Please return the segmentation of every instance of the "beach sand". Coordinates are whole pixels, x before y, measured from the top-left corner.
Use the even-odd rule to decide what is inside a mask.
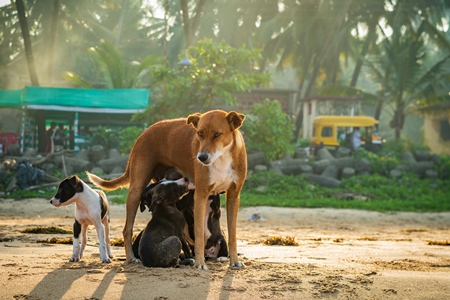
[[[450,246],[440,245],[429,245],[429,241],[440,243],[450,240],[450,213],[383,213],[353,210],[258,207],[240,208],[238,225],[238,250],[246,267],[242,269],[231,268],[227,263],[208,261],[208,270],[198,270],[191,267],[169,268],[146,268],[139,264],[125,264],[124,247],[112,247],[114,258],[111,264],[102,264],[99,257],[96,231],[92,226],[88,233],[88,244],[81,262],[69,263],[72,250],[72,245],[41,243],[35,241],[44,239],[72,237],[68,235],[29,234],[20,232],[27,228],[53,226],[71,230],[73,223],[73,207],[55,209],[47,199],[30,199],[22,200],[0,199],[0,273],[1,299],[253,299],[448,299],[450,294]],[[125,205],[111,205],[111,238],[121,238],[125,217]],[[262,243],[272,237],[293,237],[299,246],[269,246]],[[148,212],[138,213],[134,228],[135,234],[143,229],[151,216]],[[264,220],[250,222],[248,217],[257,212]],[[226,233],[226,214],[224,210],[221,221]]]

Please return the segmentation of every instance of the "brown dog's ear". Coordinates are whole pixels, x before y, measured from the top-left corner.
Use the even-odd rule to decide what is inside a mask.
[[[226,117],[228,121],[232,127],[233,130],[240,128],[245,119],[246,116],[244,114],[238,113],[234,111],[230,111],[226,116]]]
[[[194,113],[196,114],[192,114],[188,116],[187,120],[187,124],[192,124],[194,128],[197,128],[199,119],[200,119],[201,115],[200,113]]]

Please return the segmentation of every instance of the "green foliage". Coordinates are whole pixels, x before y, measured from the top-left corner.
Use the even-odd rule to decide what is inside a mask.
[[[135,126],[130,126],[132,127],[128,127],[123,130],[119,132],[120,140],[119,144],[120,146],[120,152],[124,154],[130,153],[130,152],[136,141],[136,140],[140,135],[143,131],[142,129]]]
[[[111,148],[119,149],[119,140],[118,133],[115,131],[109,128],[99,126],[97,129],[93,134],[92,138],[87,144],[91,146],[96,145],[102,145],[104,149],[104,151],[108,152]]]
[[[439,174],[440,178],[447,180],[450,179],[450,155],[444,155],[446,156],[441,156],[439,160],[437,170]]]
[[[214,106],[235,106],[237,101],[234,93],[248,91],[252,88],[268,82],[269,75],[256,72],[252,69],[255,63],[259,58],[259,50],[248,50],[245,46],[241,48],[233,48],[224,41],[216,45],[209,39],[204,39],[199,41],[196,46],[191,46],[186,53],[193,64],[189,67],[170,69],[156,66],[152,71],[152,87],[154,104],[145,111],[134,116],[133,121],[151,124],[159,120],[184,116],[197,111],[205,111]]]
[[[147,56],[140,62],[135,61],[129,62],[119,50],[119,49],[110,42],[101,39],[99,47],[92,47],[88,49],[89,56],[94,66],[95,75],[104,86],[109,89],[130,88],[142,87],[142,81],[147,78],[151,69],[154,68],[162,63],[160,58],[154,55]],[[93,88],[93,84],[79,75],[73,72],[66,72],[62,75],[66,81],[77,87],[88,88]]]
[[[425,146],[423,145],[419,145],[406,138],[395,140],[390,140],[383,144],[383,150],[382,152],[398,158],[399,159],[401,158],[404,152],[409,152],[414,153],[417,151],[426,151],[430,150]]]
[[[293,139],[293,133],[294,125],[288,116],[282,111],[280,103],[276,100],[272,100],[266,99],[262,104],[258,103],[254,104],[252,113],[247,115],[247,117],[242,127],[248,150],[262,151],[269,161],[275,160],[283,157],[286,151],[292,152],[292,148],[291,142]]]
[[[450,211],[450,201],[441,201],[446,198],[450,192],[450,185],[445,181],[432,181],[421,179],[416,174],[406,174],[400,179],[396,180],[378,175],[363,175],[342,180],[339,188],[333,189],[314,186],[306,181],[303,176],[293,176],[279,175],[272,172],[263,172],[261,173],[250,173],[241,195],[241,206],[257,206],[300,207],[317,208],[322,207],[339,208],[360,209],[386,212],[391,211],[431,211],[435,212]],[[337,196],[343,193],[365,196],[369,199],[365,201],[354,199],[355,200],[341,199]]]
[[[398,155],[394,151],[394,156],[389,150],[383,149],[380,153],[375,153],[368,151],[361,147],[356,149],[353,155],[356,160],[366,159],[370,162],[372,170],[375,174],[383,175],[384,176],[388,176],[390,171],[396,167],[399,163]]]

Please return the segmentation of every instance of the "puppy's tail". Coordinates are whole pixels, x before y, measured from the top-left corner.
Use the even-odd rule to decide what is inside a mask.
[[[96,186],[104,190],[111,191],[111,190],[115,190],[119,188],[123,188],[128,186],[130,181],[129,178],[128,167],[125,172],[119,177],[115,179],[109,180],[105,180],[87,171],[86,170],[86,174],[91,182]]]

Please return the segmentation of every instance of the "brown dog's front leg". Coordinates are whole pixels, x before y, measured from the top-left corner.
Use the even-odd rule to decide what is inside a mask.
[[[205,244],[204,239],[204,218],[208,196],[208,191],[203,191],[196,189],[194,195],[194,221],[195,249],[195,268],[207,270],[204,255]]]
[[[228,241],[230,260],[230,266],[235,267],[244,267],[243,262],[239,261],[238,257],[237,244],[237,223],[238,213],[240,201],[239,192],[232,190],[231,191],[227,191],[226,200],[227,217]]]
[[[126,219],[123,231],[124,244],[125,248],[126,256],[126,263],[130,263],[139,261],[135,257],[132,248],[132,242],[133,228],[136,215],[137,211],[140,201],[140,192],[136,192],[136,190],[130,187],[127,197],[126,206]]]

